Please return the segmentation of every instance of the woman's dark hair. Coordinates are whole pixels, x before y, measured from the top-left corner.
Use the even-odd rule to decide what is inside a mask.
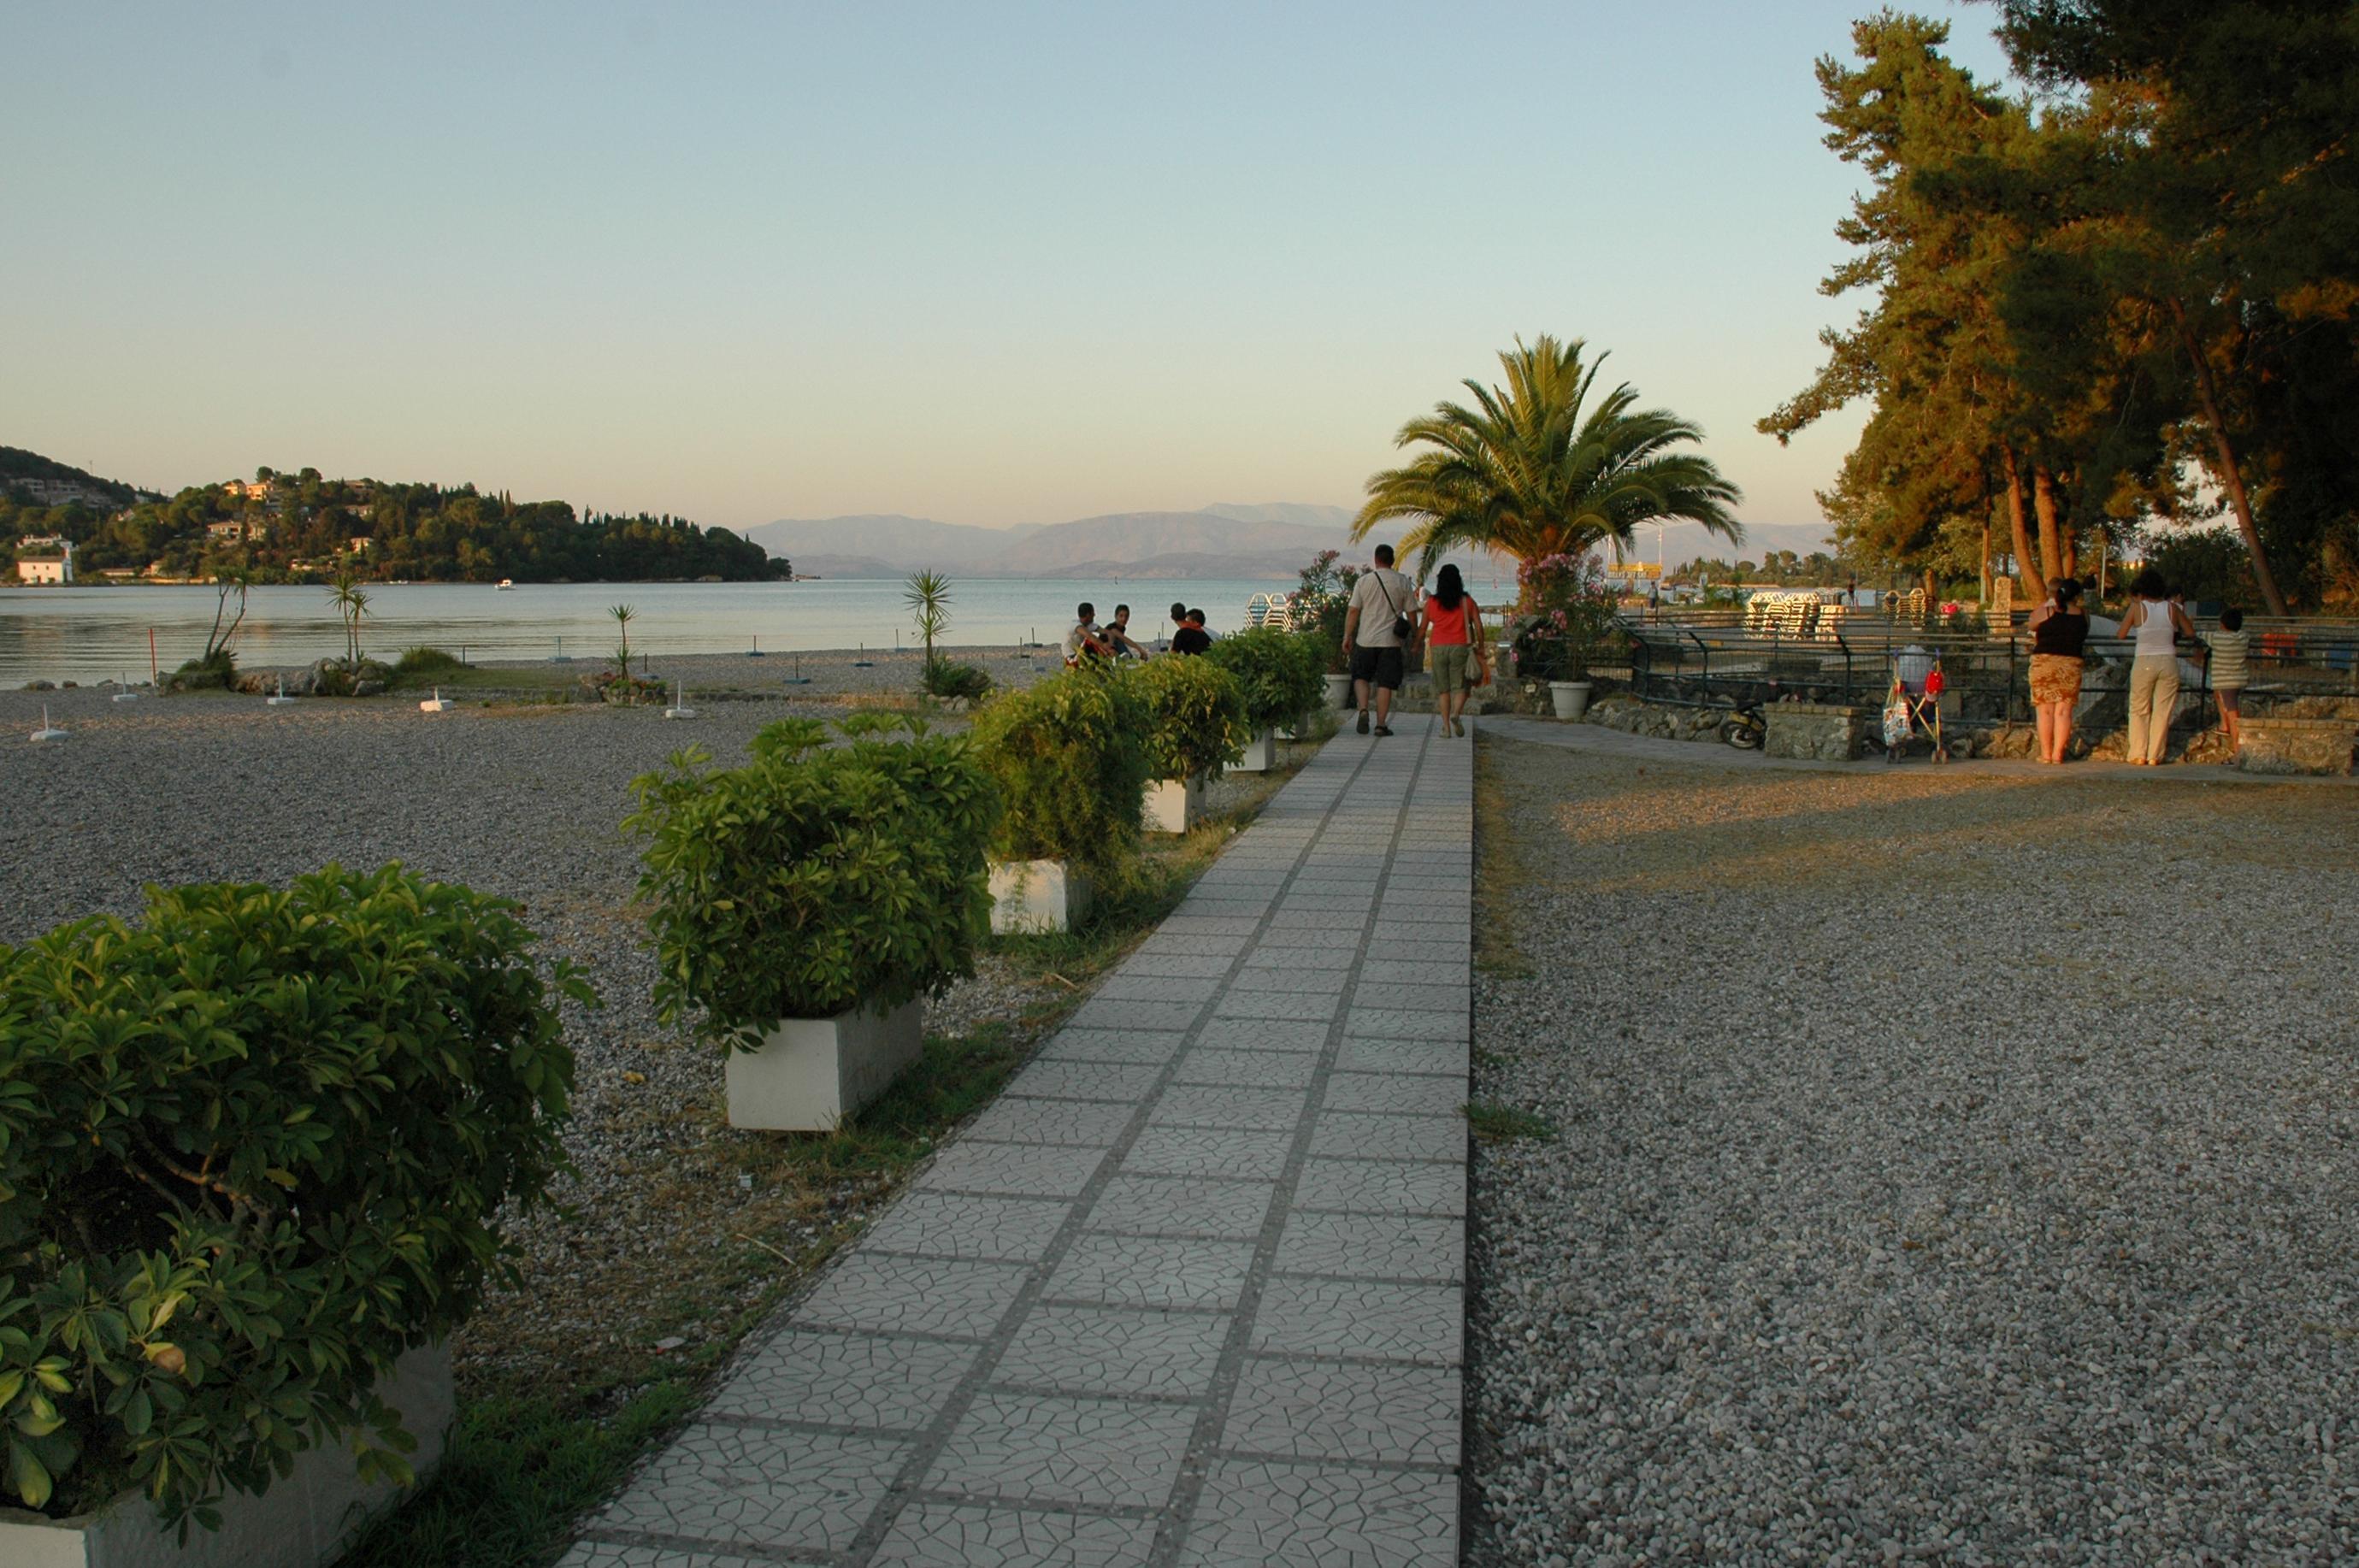
[[[2133,596],[2150,601],[2159,601],[2169,596],[2168,583],[2160,572],[2150,566],[2140,570],[2128,586]]]
[[[1445,564],[1440,569],[1433,595],[1445,610],[1456,611],[1465,595],[1461,570],[1454,564]]]
[[[2233,633],[2241,630],[2244,621],[2244,615],[2241,608],[2230,607],[2223,610],[2219,616],[2219,625],[2223,630]]]
[[[2057,580],[2053,585],[2060,610],[2069,611],[2071,605],[2081,599],[2084,591],[2082,585],[2076,578],[2064,577]]]

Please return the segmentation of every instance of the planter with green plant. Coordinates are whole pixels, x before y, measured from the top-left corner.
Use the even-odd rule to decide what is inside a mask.
[[[939,735],[907,715],[864,713],[837,724],[847,744],[832,746],[820,720],[785,719],[760,731],[745,767],[713,770],[701,747],[673,756],[669,768],[635,780],[638,807],[624,825],[647,837],[638,895],[648,903],[659,964],[655,1001],[667,1020],[694,1012],[700,1033],[727,1048],[728,1117],[734,1126],[777,1130],[829,1130],[884,1090],[922,1051],[922,1000],[973,971],[973,949],[987,920],[984,848],[997,811],[996,799],[965,737]]]
[[[1097,888],[1126,877],[1136,853],[1148,767],[1144,744],[1148,720],[1130,685],[1094,662],[997,695],[977,712],[972,731],[977,759],[996,788],[1003,809],[990,844],[993,931],[1006,932],[1066,931],[1079,923]]]
[[[1136,696],[1145,718],[1144,746],[1151,784],[1146,799],[1143,822],[1148,831],[1177,833],[1190,831],[1201,814],[1205,783],[1241,756],[1246,709],[1236,680],[1205,655],[1154,659],[1120,676]]]
[[[1589,673],[1592,663],[1618,655],[1626,645],[1627,636],[1619,620],[1615,598],[1592,557],[1558,554],[1525,563],[1517,572],[1520,593],[1512,639],[1516,675],[1527,681],[1547,681],[1557,717],[1570,719],[1583,718],[1593,690]]]
[[[1215,643],[1205,658],[1230,674],[1236,683],[1245,713],[1245,738],[1234,767],[1240,772],[1263,772],[1275,765],[1277,730],[1296,725],[1321,698],[1323,656],[1309,637],[1267,626],[1238,632]]]
[[[435,1463],[452,1407],[445,1338],[508,1267],[497,1215],[538,1202],[565,1161],[560,1138],[574,1068],[558,1018],[558,996],[595,999],[564,963],[540,974],[513,904],[387,868],[357,874],[332,866],[278,889],[250,885],[150,888],[143,921],[88,918],[0,956],[0,1497],[31,1512],[0,1509],[0,1563],[305,1565],[332,1562],[350,1534]]]

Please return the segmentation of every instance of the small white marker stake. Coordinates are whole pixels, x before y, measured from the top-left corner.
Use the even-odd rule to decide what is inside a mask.
[[[37,743],[60,742],[67,738],[70,732],[52,726],[48,708],[44,704],[42,712],[42,727],[30,735],[30,741]]]
[[[429,700],[421,701],[419,705],[421,712],[437,713],[448,711],[453,705],[440,697],[439,685],[434,688],[434,695]]]

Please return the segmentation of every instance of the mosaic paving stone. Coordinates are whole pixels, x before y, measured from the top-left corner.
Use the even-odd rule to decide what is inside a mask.
[[[1253,1329],[1252,1348],[1260,1352],[1417,1361],[1438,1366],[1457,1367],[1462,1355],[1462,1294],[1456,1287],[1302,1278],[1283,1275],[1271,1278],[1261,1299]]]
[[[1159,1072],[1152,1066],[1056,1060],[1033,1062],[1018,1072],[1005,1092],[1017,1097],[1082,1099],[1134,1103],[1152,1089]]]
[[[1184,1568],[1445,1568],[1458,1560],[1458,1479],[1444,1475],[1230,1460],[1213,1465],[1177,1562]]]
[[[1463,1281],[1464,1225],[1455,1218],[1393,1214],[1361,1214],[1298,1211],[1287,1217],[1273,1267],[1279,1272],[1427,1280],[1454,1284]]]
[[[1455,1083],[1462,1102],[1467,1095],[1471,1050],[1465,1042],[1438,1040],[1346,1040],[1336,1063],[1338,1073],[1411,1073],[1446,1075]]]
[[[779,1334],[740,1364],[720,1386],[708,1408],[714,1414],[877,1428],[915,1429],[929,1423],[940,1407],[943,1390],[962,1377],[982,1352],[970,1344],[788,1329]]]
[[[879,1564],[907,1564],[916,1568],[1037,1568],[1049,1563],[1072,1568],[1138,1568],[1147,1562],[1156,1536],[1156,1521],[1019,1508],[919,1501],[903,1510],[871,1560]]]
[[[914,1185],[920,1190],[950,1190],[997,1194],[1071,1197],[1080,1193],[1106,1155],[1101,1149],[962,1142],[946,1149]]]
[[[1322,1023],[1332,1018],[1343,1006],[1339,993],[1297,989],[1276,991],[1232,990],[1223,993],[1215,1009],[1215,1017],[1225,1018],[1261,1018],[1317,1021]]]
[[[1183,1032],[1063,1029],[1041,1050],[1037,1064],[1049,1061],[1090,1061],[1114,1063],[1161,1065],[1178,1054],[1188,1038]]]
[[[1372,1366],[1256,1358],[1248,1362],[1239,1380],[1221,1440],[1224,1451],[1303,1459],[1453,1465],[1459,1461],[1462,1420],[1462,1375],[1453,1368]]]
[[[1176,1481],[1197,1412],[1190,1407],[1053,1397],[985,1393],[981,1395],[951,1432],[943,1452],[921,1483],[926,1488],[973,1497],[1152,1508],[1162,1506]]]
[[[855,1252],[834,1266],[792,1314],[797,1323],[890,1332],[980,1337],[989,1334],[1015,1300],[1030,1270],[1024,1265],[917,1258]]]
[[[1117,1140],[1136,1115],[1132,1103],[1082,1100],[1019,1098],[1010,1096],[995,1103],[963,1131],[962,1138],[981,1142],[1028,1143],[1107,1148]]]
[[[1225,1085],[1245,1087],[1307,1089],[1314,1075],[1319,1059],[1313,1053],[1212,1050],[1197,1049],[1187,1053],[1178,1063],[1173,1079],[1176,1084]]]
[[[1297,1127],[1308,1109],[1308,1094],[1301,1089],[1238,1087],[1224,1085],[1172,1085],[1159,1096],[1150,1116],[1150,1127],[1191,1126],[1285,1131]]]
[[[1068,1202],[916,1192],[904,1196],[862,1236],[863,1248],[873,1252],[923,1255],[939,1258],[1032,1262],[1040,1260],[1072,1210]]]
[[[1077,1238],[1049,1278],[1044,1294],[1046,1298],[1139,1307],[1234,1309],[1252,1260],[1253,1245],[1241,1241],[1160,1238],[1092,1232]]]
[[[1329,1110],[1428,1116],[1455,1116],[1468,1099],[1466,1082],[1457,1077],[1339,1072],[1329,1077],[1323,1105]]]
[[[1274,1181],[1283,1171],[1293,1141],[1291,1133],[1211,1128],[1149,1127],[1140,1134],[1120,1168],[1125,1175],[1211,1176]]]
[[[908,1451],[908,1443],[864,1437],[695,1423],[652,1460],[623,1494],[592,1519],[593,1527],[684,1537],[696,1541],[811,1551],[844,1550],[887,1488]]]
[[[1314,1125],[1310,1152],[1315,1156],[1420,1160],[1462,1160],[1465,1154],[1468,1127],[1462,1116],[1377,1116],[1339,1112],[1321,1112]]]
[[[1276,1190],[1274,1181],[1118,1175],[1106,1185],[1083,1222],[1091,1230],[1250,1239],[1260,1235]]]
[[[1306,1161],[1297,1192],[1296,1206],[1302,1209],[1379,1213],[1411,1213],[1462,1217],[1465,1212],[1465,1173],[1462,1165],[1375,1160],[1313,1159]]]
[[[1112,1396],[1138,1394],[1182,1398],[1201,1397],[1211,1391],[1216,1367],[1233,1322],[1227,1314],[1081,1306],[1045,1302],[1029,1313],[992,1375],[994,1384],[1052,1389],[1060,1393]]]

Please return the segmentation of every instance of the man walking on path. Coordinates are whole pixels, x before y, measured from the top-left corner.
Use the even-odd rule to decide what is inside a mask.
[[[1403,681],[1407,648],[1413,643],[1419,598],[1413,583],[1393,568],[1395,553],[1391,546],[1379,544],[1374,551],[1374,566],[1356,580],[1348,606],[1343,635],[1358,711],[1357,734],[1368,734],[1371,688],[1375,697],[1375,735],[1389,736],[1388,718],[1394,697]]]

